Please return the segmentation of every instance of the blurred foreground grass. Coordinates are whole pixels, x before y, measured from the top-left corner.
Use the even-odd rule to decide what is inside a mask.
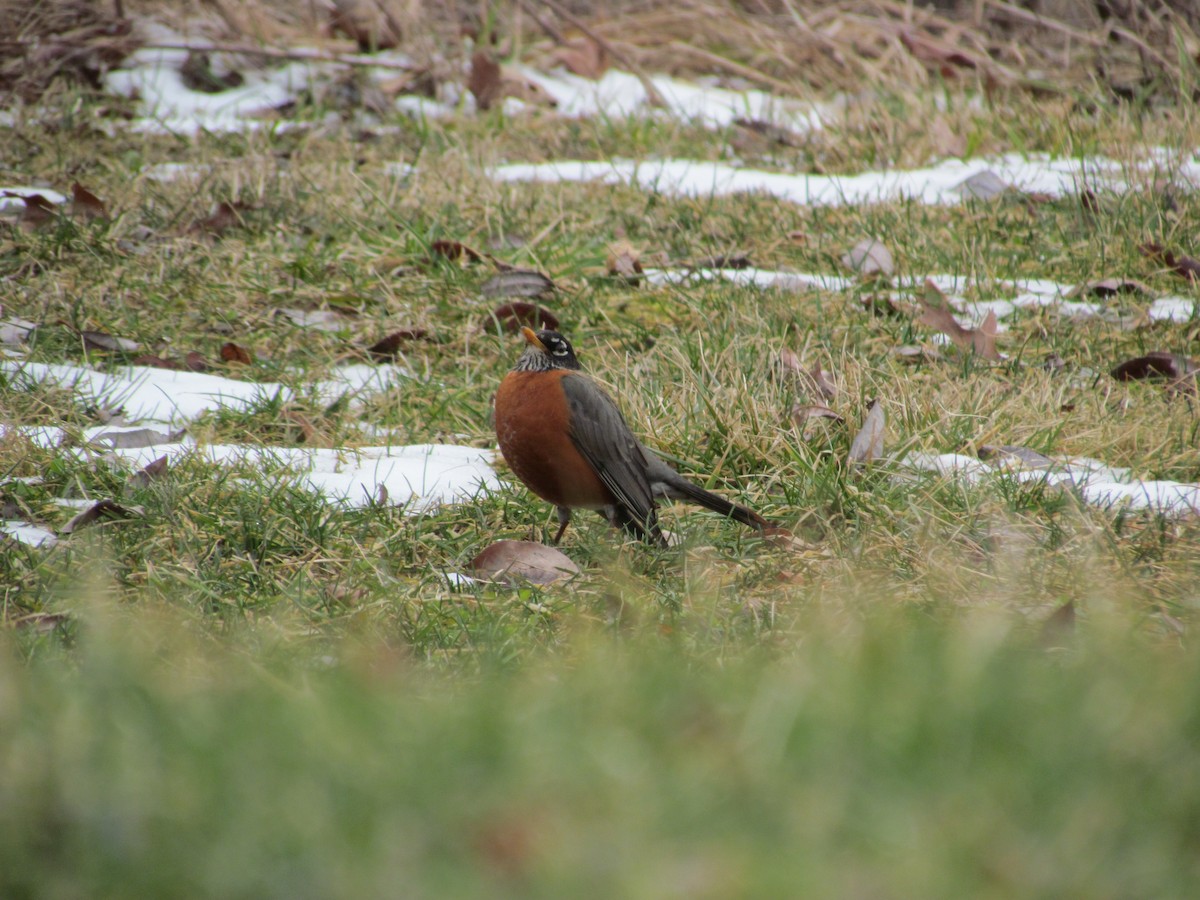
[[[862,621],[811,613],[785,654],[747,643],[721,658],[703,658],[654,625],[615,632],[579,621],[556,650],[452,680],[382,644],[347,640],[337,661],[296,652],[296,642],[214,634],[173,609],[121,606],[96,589],[74,600],[79,623],[66,647],[49,635],[23,663],[8,647],[0,653],[0,897],[421,897],[471,896],[1185,897],[1200,879],[1200,653],[1145,638],[1116,612],[1098,612],[1054,648],[1004,614],[977,612],[954,618],[884,612],[884,597]]]

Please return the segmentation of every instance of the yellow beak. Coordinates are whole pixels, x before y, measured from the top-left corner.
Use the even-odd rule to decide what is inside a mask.
[[[532,329],[528,327],[522,327],[521,332],[528,344],[532,345],[542,352],[548,352],[547,348],[540,340]]]

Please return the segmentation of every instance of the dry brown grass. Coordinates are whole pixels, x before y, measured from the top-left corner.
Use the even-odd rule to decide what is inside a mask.
[[[316,44],[346,56],[382,47],[399,47],[409,54],[418,68],[435,71],[440,78],[459,78],[446,60],[465,60],[474,41],[495,43],[498,53],[549,62],[561,43],[588,33],[605,43],[613,61],[646,71],[708,73],[789,93],[886,87],[908,91],[942,80],[980,84],[989,89],[1016,87],[1045,93],[1095,84],[1122,97],[1191,95],[1195,88],[1200,6],[1195,2],[1100,4],[1071,0],[1034,4],[996,0],[948,0],[928,7],[892,0],[844,0],[834,3],[782,0],[547,3],[527,2],[423,4],[412,0],[319,0],[303,4],[266,0],[245,2],[137,0],[86,3],[76,0],[0,0],[0,21],[14,23],[0,70],[0,91],[32,100],[61,78],[92,84],[147,36],[142,24],[155,20],[199,42],[283,49]]]

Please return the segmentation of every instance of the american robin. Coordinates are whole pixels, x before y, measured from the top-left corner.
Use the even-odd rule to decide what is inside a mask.
[[[763,531],[768,522],[751,510],[728,501],[688,481],[636,439],[613,399],[583,372],[569,341],[553,329],[536,332],[526,326],[521,330],[527,345],[514,367],[502,381],[495,398],[495,423],[500,450],[511,469],[533,493],[556,506],[560,527],[552,542],[556,545],[568,527],[573,508],[592,509],[640,539],[663,546],[667,545],[658,523],[655,499],[661,497],[689,501]]]

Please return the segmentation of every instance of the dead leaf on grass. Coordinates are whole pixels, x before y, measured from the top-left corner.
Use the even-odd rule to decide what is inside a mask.
[[[879,317],[900,317],[905,315],[904,311],[900,309],[890,297],[884,295],[872,294],[862,300],[863,308],[873,315]]]
[[[603,77],[609,67],[608,53],[604,46],[586,35],[570,40],[551,54],[550,63],[563,65],[570,72],[581,77],[595,81]]]
[[[513,333],[526,326],[537,329],[559,330],[559,321],[555,315],[543,307],[523,301],[517,301],[497,307],[490,314],[491,321],[498,324],[508,333]]]
[[[893,274],[895,269],[893,257],[889,249],[881,242],[870,237],[859,242],[840,259],[846,268],[864,277],[889,276]]]
[[[1193,282],[1200,279],[1200,262],[1185,255],[1177,255],[1156,243],[1146,243],[1139,248],[1141,253],[1153,261],[1160,263],[1181,277]]]
[[[431,339],[428,329],[402,329],[395,331],[376,342],[367,348],[367,352],[379,361],[394,359],[403,344],[414,341],[427,341]]]
[[[131,488],[145,488],[153,481],[158,479],[165,475],[168,469],[168,455],[163,455],[148,464],[129,478],[128,483]]]
[[[72,186],[72,193],[73,197],[71,210],[71,214],[86,221],[109,218],[105,204],[94,194],[76,181]]]
[[[455,240],[442,239],[433,241],[430,245],[431,256],[435,259],[439,257],[463,265],[481,262],[485,258],[482,254],[469,246]]]
[[[978,61],[962,50],[945,41],[939,40],[931,34],[905,30],[900,32],[899,38],[901,42],[917,60],[937,70],[941,76],[948,79],[956,76],[958,69],[977,69]]]
[[[884,449],[884,435],[886,416],[881,404],[877,401],[871,401],[867,414],[859,431],[853,439],[848,456],[848,461],[851,465],[869,463],[874,460],[882,458]]]
[[[1155,351],[1119,364],[1111,370],[1111,376],[1119,381],[1142,380],[1165,380],[1168,390],[1195,394],[1197,387],[1197,374],[1200,370],[1200,363],[1184,355],[1161,351]]]
[[[124,507],[110,499],[104,499],[96,503],[71,519],[59,530],[58,535],[69,535],[81,528],[103,519],[126,520],[144,513],[139,507]]]
[[[138,342],[96,331],[81,331],[79,334],[86,349],[114,352],[130,353],[139,351],[140,346]]]
[[[195,92],[214,94],[241,86],[244,82],[244,76],[233,69],[218,75],[214,70],[210,53],[194,50],[189,52],[179,69],[180,79],[186,88]]]
[[[1139,296],[1149,296],[1153,293],[1148,286],[1141,282],[1131,279],[1110,278],[1076,286],[1066,296],[1070,298],[1081,296],[1093,296],[1098,298],[1105,299],[1122,294],[1129,294]]]
[[[580,572],[579,567],[561,551],[543,544],[527,541],[501,540],[490,545],[471,561],[469,568],[478,578],[497,581],[511,585],[527,582],[535,584],[549,584],[572,577]]]
[[[24,195],[15,192],[3,191],[0,196],[19,198],[24,204],[18,223],[21,229],[28,232],[40,230],[56,222],[59,214],[58,206],[39,193]]]
[[[482,295],[489,298],[508,297],[528,297],[533,298],[551,295],[555,292],[554,282],[543,274],[534,270],[512,269],[501,272],[487,280],[481,287]]]
[[[188,230],[192,233],[205,234],[214,237],[219,237],[231,228],[238,227],[244,227],[245,221],[242,213],[254,209],[251,205],[239,201],[232,203],[225,201],[221,201],[212,214],[193,223]]]
[[[753,262],[747,253],[732,253],[699,258],[690,263],[689,267],[693,269],[712,269],[743,270],[753,267]]]
[[[485,51],[477,50],[472,56],[467,85],[469,91],[475,98],[477,108],[482,111],[490,109],[493,104],[502,98],[503,87],[501,66]]]
[[[252,364],[253,360],[252,356],[247,349],[233,342],[227,342],[221,346],[220,353],[222,360],[228,363],[235,363],[244,365],[248,365]]]
[[[627,284],[636,285],[642,280],[643,269],[640,259],[640,253],[627,241],[621,240],[609,246],[606,263],[608,274],[624,280]]]
[[[964,197],[981,200],[991,200],[1011,190],[1012,186],[991,170],[983,170],[970,176],[951,189]]]
[[[947,297],[930,279],[926,279],[921,297],[922,313],[916,318],[917,322],[946,334],[954,345],[964,350],[970,350],[988,360],[999,361],[1001,357],[996,347],[998,324],[994,310],[990,310],[978,329],[968,329],[959,324],[953,314]]]
[[[48,634],[53,632],[70,621],[69,615],[61,613],[33,612],[7,621],[14,629],[35,631],[41,634]]]

